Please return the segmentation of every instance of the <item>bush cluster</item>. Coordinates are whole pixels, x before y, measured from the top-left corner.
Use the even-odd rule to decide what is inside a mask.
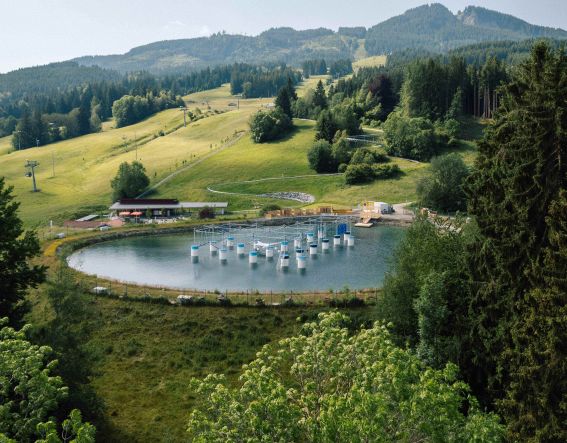
[[[346,167],[345,174],[345,182],[348,184],[356,184],[368,182],[378,179],[384,179],[393,178],[401,174],[401,170],[397,164],[391,165],[385,165],[363,163],[359,164],[351,164]]]
[[[116,125],[118,128],[130,125],[136,123],[153,114],[162,110],[172,108],[179,106],[184,106],[183,100],[179,97],[170,92],[161,92],[157,97],[150,93],[145,96],[138,96],[126,95],[114,102],[112,108],[112,114],[115,119]]]
[[[288,115],[285,114],[282,109],[278,108],[272,111],[260,111],[251,117],[250,128],[252,140],[257,143],[261,143],[278,139],[283,137],[292,127],[292,122]]]

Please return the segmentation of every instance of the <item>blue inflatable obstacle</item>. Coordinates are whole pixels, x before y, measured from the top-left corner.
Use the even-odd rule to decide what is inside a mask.
[[[347,224],[343,223],[342,223],[337,226],[337,235],[343,235],[348,229]]]

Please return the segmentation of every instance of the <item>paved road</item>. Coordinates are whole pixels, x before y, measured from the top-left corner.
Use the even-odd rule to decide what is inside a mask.
[[[383,214],[382,217],[385,221],[392,221],[406,223],[410,223],[414,220],[415,216],[413,212],[405,207],[412,203],[411,202],[399,203],[393,205],[395,212],[392,214]]]

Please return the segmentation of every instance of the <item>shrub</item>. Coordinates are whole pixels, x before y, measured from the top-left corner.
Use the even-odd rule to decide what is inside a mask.
[[[365,164],[352,164],[347,167],[345,173],[345,182],[348,184],[355,184],[368,182],[374,180],[374,173],[371,165],[363,163]]]
[[[361,307],[366,305],[364,299],[354,296],[341,299],[332,299],[328,302],[331,307],[344,308]]]
[[[402,172],[397,164],[387,165],[373,164],[372,167],[373,174],[375,179],[383,179],[392,178],[398,176]]]
[[[356,149],[350,160],[350,164],[360,164],[367,163],[365,164],[386,163],[390,161],[390,160],[386,153],[379,148],[371,147],[369,148],[365,147],[361,147]]]
[[[319,173],[328,172],[335,172],[336,170],[334,161],[332,155],[332,151],[331,146],[329,142],[325,140],[319,140],[311,147],[307,154],[310,167]]]
[[[261,215],[265,215],[267,212],[281,210],[281,206],[277,204],[269,204],[265,205],[261,208],[260,213]]]
[[[374,157],[373,155],[368,149],[364,148],[359,148],[357,149],[356,149],[350,161],[351,166],[352,165],[357,164],[373,164],[374,162]]]
[[[292,121],[279,107],[272,111],[260,111],[253,115],[250,121],[250,127],[252,140],[256,143],[261,143],[278,139],[284,136],[292,127]]]
[[[215,217],[215,213],[213,208],[206,206],[199,211],[198,215],[199,219],[211,219]]]
[[[339,173],[344,173],[346,170],[348,166],[346,163],[343,163],[339,165],[338,170]]]
[[[383,149],[382,149],[374,147],[370,148],[367,148],[372,154],[374,158],[374,163],[386,163],[390,161],[390,159],[387,154]]]

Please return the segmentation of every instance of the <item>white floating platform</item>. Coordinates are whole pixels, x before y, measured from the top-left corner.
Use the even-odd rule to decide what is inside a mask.
[[[354,224],[355,227],[360,227],[369,228],[373,226],[375,224],[372,222],[367,223],[361,222]]]

